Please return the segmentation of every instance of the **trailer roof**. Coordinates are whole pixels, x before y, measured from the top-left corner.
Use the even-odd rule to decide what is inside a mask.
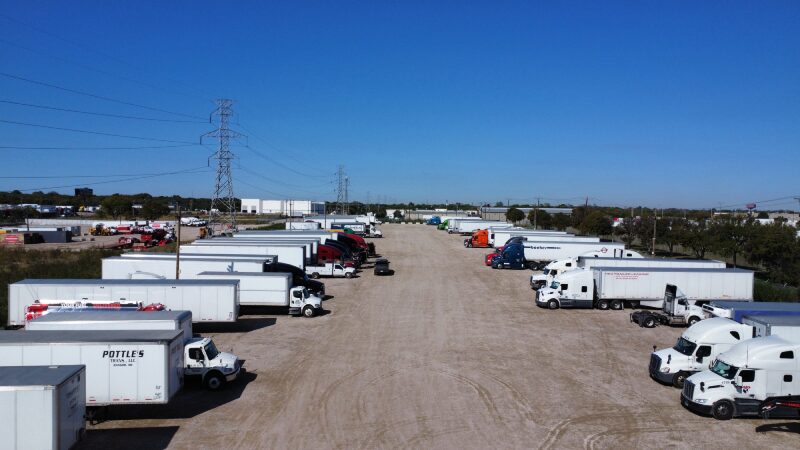
[[[617,247],[622,246],[624,247],[624,244],[619,242],[605,242],[601,241],[597,242],[575,241],[570,240],[558,241],[545,241],[527,240],[523,242],[523,245],[528,244],[540,244],[547,245],[562,244],[585,245],[605,245]],[[560,234],[556,236],[561,237]]]
[[[285,240],[281,239],[273,240],[266,239],[262,240],[250,240],[241,238],[228,241],[204,242],[196,242],[189,245],[192,246],[203,246],[207,247],[224,246],[261,246],[266,247],[270,246],[275,247],[292,247],[301,246],[305,243],[312,243],[316,240],[309,240],[306,238],[302,238],[305,240],[299,240],[301,237],[296,240]]]
[[[291,277],[292,274],[285,272],[239,272],[209,271],[199,272],[198,275],[226,275],[239,278],[240,277]]]
[[[588,260],[595,261],[595,260],[599,261],[622,260],[637,262],[671,262],[690,263],[723,263],[717,260],[693,259],[681,259],[659,258],[632,258],[610,257],[605,256],[601,257],[589,256],[579,256],[578,259],[584,261]]]
[[[3,387],[14,386],[58,386],[71,378],[77,373],[85,370],[85,366],[81,365],[55,365],[51,366],[10,366],[0,367],[0,391]]]
[[[332,232],[321,230],[244,230],[237,232],[234,236],[256,236],[263,235],[261,236],[272,235],[304,235],[329,234]]]
[[[745,315],[742,320],[747,319],[755,323],[766,324],[781,326],[788,326],[786,325],[795,326],[800,325],[800,316],[777,316],[759,315],[756,314],[752,315]]]
[[[664,268],[642,267],[592,267],[591,270],[602,272],[673,272],[677,271],[684,272],[709,273],[754,273],[753,271],[744,269],[735,268],[688,268],[680,267]]]
[[[773,311],[796,310],[800,310],[800,303],[790,302],[755,301],[749,302],[741,302],[726,300],[716,300],[711,302],[711,305],[722,308],[756,308],[762,310]]]
[[[38,331],[27,330],[23,331],[0,331],[0,344],[22,344],[29,343],[33,344],[54,343],[97,343],[110,342],[117,343],[121,342],[132,343],[168,343],[183,336],[183,331],[177,330],[117,331],[80,330],[56,331]]]
[[[236,280],[212,280],[182,279],[178,280],[172,279],[26,279],[12,284],[23,284],[56,285],[60,284],[69,285],[119,285],[142,286],[154,285],[161,286],[170,286],[174,285],[181,286],[205,286],[232,285],[237,284]]]
[[[38,323],[43,322],[91,321],[137,321],[172,320],[191,319],[191,311],[154,311],[150,312],[144,311],[125,311],[105,310],[98,308],[100,310],[68,312],[53,312],[31,320]]]
[[[217,258],[215,254],[194,254],[202,257],[186,259],[186,261],[212,261],[223,262],[227,261],[248,262],[269,262],[266,256],[255,255],[251,258],[246,255],[242,256]],[[116,260],[129,260],[150,261],[157,260],[168,261],[175,258],[153,258],[132,256],[130,257],[114,256],[105,258],[103,259]]]

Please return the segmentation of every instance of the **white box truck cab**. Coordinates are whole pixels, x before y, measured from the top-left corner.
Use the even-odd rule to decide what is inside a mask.
[[[313,317],[321,311],[322,300],[319,296],[311,294],[306,286],[293,286],[293,274],[282,272],[250,273],[224,272],[202,272],[197,275],[199,278],[216,280],[225,279],[236,279],[239,283],[239,300],[241,305],[248,306],[281,306],[289,308],[289,314],[297,315],[301,314],[305,317]]]
[[[599,251],[593,251],[585,253],[577,257],[573,257],[565,258],[553,261],[547,264],[542,273],[531,275],[530,282],[531,288],[535,290],[545,286],[549,286],[558,274],[569,270],[589,268],[593,265],[600,266],[622,266],[626,265],[631,266],[637,263],[634,261],[627,261],[633,259],[641,262],[650,260],[645,258],[639,253],[632,250],[626,249],[622,255],[617,257],[609,257],[605,254]],[[661,259],[651,259],[654,261],[665,261]]]
[[[700,321],[691,326],[683,332],[673,347],[656,351],[651,354],[649,369],[650,376],[655,380],[672,385],[678,388],[682,388],[687,377],[708,368],[710,363],[719,355],[738,343],[752,338],[753,327],[723,318],[715,318]]]
[[[689,409],[702,414],[710,415],[719,420],[725,420],[740,416],[760,416],[760,403],[768,397],[785,396],[800,393],[800,366],[797,361],[800,356],[800,343],[792,342],[778,336],[770,336],[751,339],[737,344],[727,351],[719,355],[709,369],[686,378],[681,396],[682,405]],[[769,414],[777,417],[782,411],[776,410]],[[792,417],[797,417],[797,411],[792,411]]]

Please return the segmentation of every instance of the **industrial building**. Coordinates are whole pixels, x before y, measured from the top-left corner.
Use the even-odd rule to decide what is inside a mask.
[[[325,203],[308,200],[274,200],[252,199],[241,199],[241,213],[246,214],[274,214],[289,217],[301,217],[305,215],[325,214]]]

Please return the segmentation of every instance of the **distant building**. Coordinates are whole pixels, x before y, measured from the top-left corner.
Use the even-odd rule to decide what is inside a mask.
[[[240,210],[242,214],[275,214],[290,217],[301,217],[305,215],[325,214],[325,203],[308,200],[274,200],[252,199],[241,199],[241,206]]]

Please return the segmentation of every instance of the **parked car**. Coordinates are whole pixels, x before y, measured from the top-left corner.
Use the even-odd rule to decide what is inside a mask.
[[[390,269],[388,260],[383,258],[376,260],[374,268],[374,275],[393,275],[395,270]]]

